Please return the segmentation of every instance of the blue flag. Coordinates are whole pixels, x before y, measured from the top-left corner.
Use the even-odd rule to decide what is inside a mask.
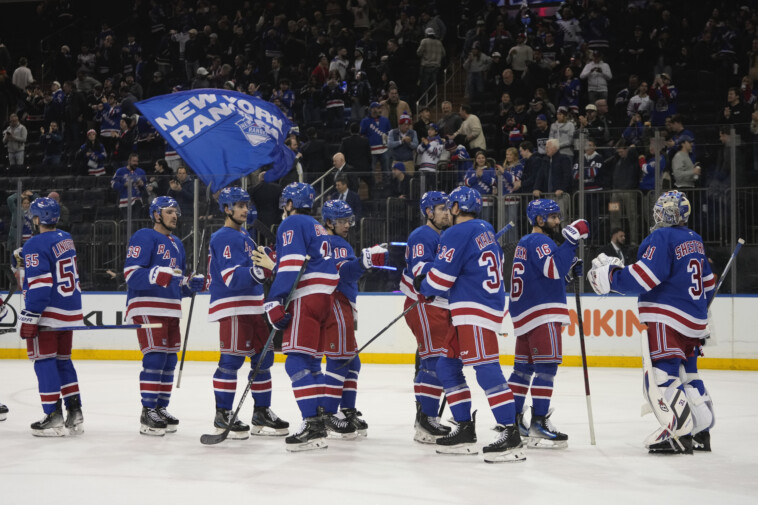
[[[294,165],[295,153],[283,144],[292,126],[284,115],[274,104],[238,92],[218,89],[197,89],[158,96],[136,103],[137,107],[156,129],[186,162],[202,181],[214,192],[266,165],[273,164],[272,169],[266,172],[266,180],[286,175]]]

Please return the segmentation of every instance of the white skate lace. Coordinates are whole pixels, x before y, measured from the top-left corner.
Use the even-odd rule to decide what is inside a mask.
[[[333,415],[332,414],[331,419],[332,424],[339,428],[347,428],[349,423],[345,420],[337,418],[337,417]]]
[[[558,433],[558,431],[552,423],[549,417],[546,417],[545,420],[544,424],[546,429],[550,432],[554,433]]]
[[[446,437],[443,438],[451,438],[457,435],[460,430],[460,425],[455,425],[454,429],[452,429],[450,433],[444,436]]]
[[[165,407],[160,407],[156,410],[158,411],[160,416],[167,419],[172,420],[172,421],[177,419],[167,411]]]
[[[298,431],[295,435],[296,437],[302,434],[306,430],[308,423],[305,421],[303,421]]]
[[[266,411],[266,412],[268,416],[272,421],[276,421],[280,419],[278,417],[269,407]]]
[[[156,411],[152,410],[148,410],[147,415],[152,421],[156,422],[160,422],[163,420],[160,416]]]
[[[443,429],[444,427],[439,421],[439,417],[428,416],[428,421],[430,425],[437,429]]]

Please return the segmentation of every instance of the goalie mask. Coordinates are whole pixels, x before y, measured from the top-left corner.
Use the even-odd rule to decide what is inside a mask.
[[[685,194],[675,190],[664,192],[659,198],[654,205],[653,214],[655,225],[653,229],[664,227],[686,225],[691,211],[691,205]]]

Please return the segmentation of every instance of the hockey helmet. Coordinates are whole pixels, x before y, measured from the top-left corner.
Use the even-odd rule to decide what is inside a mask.
[[[355,217],[352,208],[345,201],[339,200],[330,200],[325,202],[322,208],[322,218],[325,224],[327,220],[334,222],[338,219],[349,219],[350,226],[355,225]]]
[[[659,197],[654,205],[653,212],[655,227],[663,227],[685,225],[687,222],[691,212],[691,205],[684,193],[674,190],[665,192]]]
[[[223,214],[225,211],[224,207],[227,206],[231,209],[235,203],[240,201],[249,202],[250,198],[249,193],[240,187],[232,186],[223,189],[219,195],[218,200],[219,208]]]
[[[420,204],[420,209],[424,217],[426,217],[426,209],[430,207],[433,211],[436,206],[442,204],[447,204],[448,198],[447,193],[440,191],[428,191],[421,197]]]
[[[247,220],[246,222],[247,226],[251,226],[258,218],[258,214],[257,209],[252,201],[248,203],[248,209]]]
[[[547,199],[536,199],[528,203],[527,210],[527,217],[530,224],[534,226],[537,222],[536,221],[537,216],[541,216],[546,222],[550,214],[560,214],[560,207],[556,201]]]
[[[149,210],[151,220],[155,220],[154,215],[156,212],[160,213],[163,209],[168,208],[177,208],[177,217],[181,217],[181,211],[179,207],[178,203],[174,198],[166,196],[160,196],[155,198],[154,198],[150,205]]]
[[[284,188],[281,195],[278,208],[283,209],[286,205],[288,201],[292,201],[294,209],[307,208],[312,208],[315,197],[315,192],[313,188],[310,184],[298,182],[293,182]]]
[[[478,215],[482,208],[482,198],[480,193],[476,189],[464,186],[460,186],[450,193],[447,204],[448,209],[452,208],[454,203],[458,203],[458,207],[462,212],[471,213]]]
[[[30,205],[30,214],[39,218],[39,223],[45,225],[57,225],[60,215],[60,206],[54,199],[47,197],[42,197],[40,198],[36,198]]]

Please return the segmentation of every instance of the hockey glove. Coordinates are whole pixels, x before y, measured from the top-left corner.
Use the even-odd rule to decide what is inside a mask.
[[[204,290],[205,286],[205,277],[202,275],[194,275],[187,278],[186,283],[187,287],[194,293],[196,293]]]
[[[589,235],[589,226],[587,221],[583,219],[580,219],[575,221],[563,229],[562,233],[566,240],[572,244],[577,245],[580,239],[586,239]]]
[[[583,275],[583,260],[576,257],[574,257],[571,265],[569,270],[564,279],[567,284],[574,280],[576,278],[581,278]]]
[[[18,318],[18,319],[21,324],[19,333],[21,338],[26,339],[38,337],[39,329],[38,323],[40,318],[40,314],[31,312],[26,310],[22,310]]]
[[[381,245],[377,245],[362,250],[362,264],[365,269],[368,269],[377,266],[384,266],[389,261],[389,254],[387,249]]]
[[[10,267],[14,274],[20,269],[23,269],[25,265],[22,256],[22,247],[19,247],[12,252]]]
[[[430,303],[435,300],[435,296],[426,296],[421,294],[420,290],[422,282],[426,278],[426,274],[422,274],[415,277],[413,283],[414,290],[416,291],[419,303]]]
[[[276,329],[280,331],[286,329],[289,324],[292,317],[290,313],[286,312],[283,306],[279,300],[273,300],[275,301],[268,302],[264,304],[264,309],[271,325]]]
[[[592,267],[586,276],[589,282],[596,294],[603,295],[608,294],[611,289],[611,282],[614,271],[623,268],[623,266],[620,258],[608,256],[602,253],[592,260]]]
[[[168,287],[174,278],[175,270],[169,267],[160,267],[156,266],[150,270],[149,279],[150,284],[156,284],[162,287]]]
[[[257,266],[270,271],[273,271],[275,267],[275,256],[271,249],[267,247],[262,246],[258,246],[257,250],[253,251],[253,263]]]
[[[262,284],[265,282],[266,278],[270,276],[271,274],[270,270],[266,270],[262,267],[255,265],[257,266],[250,267],[249,271],[252,278],[258,284]]]

